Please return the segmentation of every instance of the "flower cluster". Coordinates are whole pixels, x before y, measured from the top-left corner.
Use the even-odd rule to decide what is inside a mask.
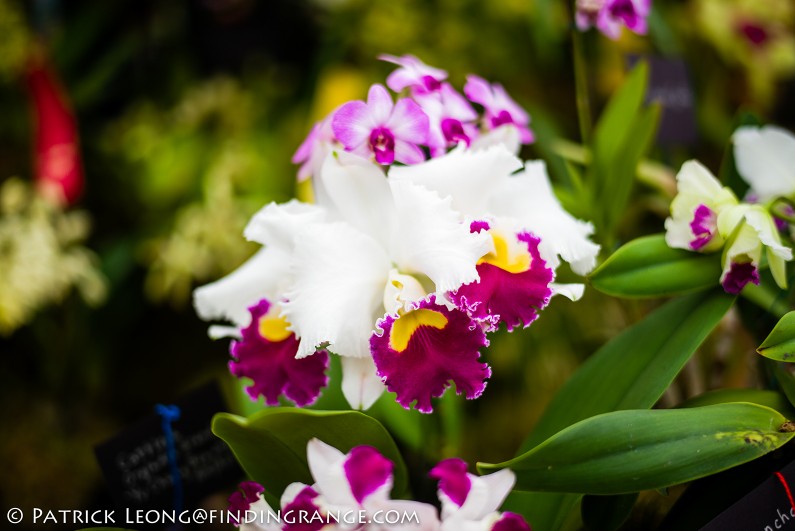
[[[462,117],[455,128],[441,120],[442,132],[456,130],[462,135],[450,149],[419,133],[436,122],[416,102],[429,97],[445,103],[445,74],[410,57],[388,58],[401,66],[386,81],[392,88],[410,91],[414,99],[401,99],[394,105],[383,87],[371,87],[368,102],[349,102],[315,128],[299,150],[302,171],[312,175],[316,204],[294,201],[267,205],[251,219],[243,235],[264,247],[232,275],[195,291],[196,310],[204,319],[229,319],[234,327],[211,327],[211,335],[233,336],[231,372],[254,381],[247,389],[253,399],[263,396],[268,404],[276,404],[282,394],[300,406],[312,403],[325,385],[329,354],[340,355],[343,373],[342,390],[352,407],[367,408],[388,388],[403,407],[432,412],[432,398],[441,396],[452,381],[458,393],[474,399],[482,394],[492,370],[480,358],[480,351],[488,345],[487,335],[503,325],[509,330],[530,325],[556,292],[576,300],[582,293],[583,285],[555,285],[555,270],[563,259],[580,275],[593,268],[599,247],[589,240],[593,226],[569,216],[554,197],[543,162],[523,162],[513,154],[519,142],[529,139],[528,117],[500,88],[471,75],[465,91],[486,108],[485,133],[455,112],[442,115]]]
[[[489,531],[531,531],[521,514],[497,511],[515,484],[515,474],[507,469],[484,476],[476,476],[467,472],[467,464],[458,458],[446,459],[431,470],[430,477],[438,480],[438,496],[442,506],[441,521],[435,507],[421,502],[389,499],[393,484],[393,463],[371,446],[356,446],[347,455],[317,439],[311,439],[307,447],[307,459],[314,484],[293,483],[286,488],[280,500],[281,511],[275,512],[262,496],[264,488],[255,482],[244,482],[229,498],[231,514],[236,515],[242,531],[292,531],[357,529],[364,531],[396,530],[451,531],[466,529]]]
[[[759,270],[763,252],[775,281],[783,290],[787,284],[785,262],[792,259],[792,249],[783,245],[780,231],[787,229],[793,208],[784,202],[784,210],[778,209],[780,198],[789,201],[795,197],[795,137],[783,130],[773,127],[744,127],[737,130],[733,136],[738,173],[752,186],[745,202],[740,202],[732,191],[720,183],[706,168],[696,161],[685,162],[677,176],[678,192],[671,205],[671,217],[666,220],[666,241],[671,247],[700,252],[723,252],[723,271],[720,281],[726,293],[738,294],[748,283],[759,284]]]
[[[622,24],[636,34],[645,35],[648,29],[647,19],[651,11],[651,0],[576,0],[575,21],[579,30],[584,31],[595,26],[601,33],[614,40],[620,37]]]

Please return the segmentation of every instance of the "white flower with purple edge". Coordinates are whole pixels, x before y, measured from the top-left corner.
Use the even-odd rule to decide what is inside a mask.
[[[341,106],[332,116],[332,129],[336,138],[347,150],[365,158],[373,156],[378,164],[390,165],[395,161],[407,164],[415,164],[424,160],[425,156],[419,146],[426,144],[429,125],[427,116],[415,101],[405,97],[393,103],[392,98],[382,85],[376,84],[369,89],[367,101],[352,101]]]
[[[307,460],[314,484],[293,483],[286,488],[281,501],[283,514],[305,512],[311,519],[313,515],[320,515],[314,525],[296,521],[284,524],[284,531],[307,531],[356,529],[362,531],[410,530],[435,531],[439,526],[436,509],[428,504],[404,500],[391,500],[389,496],[392,489],[394,464],[376,449],[370,446],[356,446],[347,455],[317,439],[311,439],[307,446]],[[381,515],[391,511],[407,516],[406,521],[398,524],[379,523],[373,516],[379,511]],[[358,521],[362,511],[367,515],[363,522]],[[337,514],[342,516],[339,522],[333,522]],[[354,521],[347,521],[352,516]]]
[[[696,161],[687,161],[677,175],[678,192],[671,204],[671,217],[666,220],[666,241],[670,247],[700,252],[715,252],[723,249],[723,271],[719,281],[727,293],[738,294],[748,283],[759,284],[759,270],[762,254],[766,250],[768,262],[775,281],[782,288],[786,287],[785,261],[792,260],[791,250],[782,245],[773,216],[763,206],[740,203],[732,191],[725,187],[702,165]]]
[[[509,468],[483,476],[478,476],[468,473],[466,461],[456,458],[448,458],[439,463],[430,471],[429,476],[439,481],[438,496],[442,505],[442,531],[530,531],[530,527],[521,515],[509,512],[497,512],[512,489],[516,479],[515,475]]]

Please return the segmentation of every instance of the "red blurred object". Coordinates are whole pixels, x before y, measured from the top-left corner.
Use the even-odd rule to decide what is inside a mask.
[[[63,204],[70,205],[76,202],[82,194],[84,182],[79,147],[79,139],[76,120],[68,102],[67,95],[51,65],[42,57],[37,57],[31,61],[25,73],[25,79],[31,104],[32,117],[34,124],[34,163],[36,184],[42,194]]]

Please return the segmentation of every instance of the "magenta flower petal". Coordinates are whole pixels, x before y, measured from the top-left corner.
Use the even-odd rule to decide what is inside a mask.
[[[440,462],[430,471],[429,475],[431,478],[439,480],[439,489],[454,503],[460,507],[464,504],[471,488],[471,480],[467,472],[469,466],[462,459],[456,458],[449,458]]]
[[[381,84],[373,84],[370,88],[368,92],[367,106],[370,123],[369,125],[374,126],[382,125],[386,124],[392,114],[394,105],[391,97],[386,89]]]
[[[396,140],[395,147],[394,159],[400,162],[408,165],[413,164],[419,164],[425,160],[425,156],[422,150],[417,146],[411,143],[400,140]]]
[[[759,286],[760,280],[758,269],[753,263],[747,262],[732,262],[729,271],[721,283],[725,291],[730,294],[739,294],[749,282]]]
[[[387,77],[387,86],[395,92],[399,92],[406,88],[411,88],[413,92],[425,93],[438,90],[441,85],[441,82],[447,78],[447,72],[427,65],[413,55],[405,55],[400,57],[384,54],[379,56],[379,59],[401,66]]]
[[[307,486],[289,503],[283,507],[281,513],[284,522],[282,529],[285,531],[319,531],[325,527],[326,523],[323,517],[324,511],[313,501],[320,495],[312,487]]]
[[[694,237],[690,244],[691,249],[698,250],[702,248],[712,240],[717,230],[717,214],[704,204],[700,204],[696,209],[694,213],[694,218],[690,224],[691,231]]]
[[[362,101],[352,101],[341,106],[334,114],[332,120],[332,129],[335,137],[346,149],[350,151],[368,142],[372,128],[369,124],[369,113],[368,106]]]
[[[517,128],[522,144],[528,144],[534,142],[534,135],[529,128],[530,118],[526,111],[511,98],[500,84],[491,84],[477,75],[469,75],[464,90],[465,94],[470,100],[483,106],[485,111],[485,124],[488,129],[494,129],[506,125],[512,125]]]
[[[435,302],[435,297],[431,296],[416,305],[415,309],[399,317],[388,315],[377,323],[378,330],[371,336],[370,343],[377,372],[389,390],[396,393],[398,402],[408,410],[416,400],[415,408],[424,413],[432,412],[431,398],[441,396],[452,381],[456,386],[457,392],[471,399],[481,395],[486,385],[485,381],[491,374],[490,367],[479,361],[480,349],[487,346],[488,342],[481,327],[463,312],[449,309]]]
[[[523,516],[516,513],[508,512],[504,512],[494,524],[490,531],[531,531],[531,528],[526,521]]]
[[[478,103],[488,110],[494,107],[494,100],[490,84],[484,79],[479,76],[471,74],[466,77],[466,83],[464,88],[464,92],[467,98],[471,101]]]
[[[394,108],[394,110],[385,125],[393,132],[396,137],[414,144],[425,144],[429,126],[429,120],[426,114],[417,103],[409,99],[405,98],[398,101]]]
[[[393,463],[371,446],[357,446],[350,451],[344,464],[344,470],[354,498],[360,505],[371,494],[392,481]]]
[[[250,509],[252,503],[256,502],[259,498],[259,494],[264,492],[264,487],[256,482],[250,481],[245,481],[240,483],[237,490],[230,495],[228,499],[229,505],[228,510],[233,516],[235,525],[239,525],[239,521],[241,514]]]
[[[538,312],[548,304],[552,294],[550,284],[554,279],[554,273],[540,256],[538,248],[541,239],[524,232],[515,236],[516,241],[525,247],[519,255],[512,257],[502,236],[495,236],[495,253],[491,253],[482,259],[476,268],[480,277],[479,282],[461,286],[458,290],[450,294],[450,300],[472,318],[487,323],[489,328],[495,328],[504,322],[509,332],[518,326],[527,327],[538,317]],[[479,231],[481,227],[472,224],[473,233]]]
[[[249,308],[251,315],[251,322],[248,327],[241,329],[242,339],[231,343],[230,352],[233,358],[229,363],[230,372],[235,376],[249,378],[254,382],[245,389],[253,400],[263,395],[268,405],[279,405],[278,396],[283,394],[299,406],[305,406],[314,402],[320,394],[321,389],[327,385],[328,379],[325,373],[329,359],[327,352],[321,351],[302,359],[295,359],[298,348],[298,341],[293,333],[286,330],[286,323],[272,311],[272,306],[266,299],[262,299],[255,305]]]

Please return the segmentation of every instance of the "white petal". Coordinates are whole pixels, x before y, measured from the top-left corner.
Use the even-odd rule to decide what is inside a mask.
[[[368,160],[345,152],[329,155],[326,159],[318,179],[319,187],[324,192],[317,200],[333,210],[335,216],[346,221],[361,231],[370,234],[386,248],[393,229],[395,214],[391,193],[386,177],[377,165]]]
[[[240,339],[241,337],[240,328],[235,326],[212,325],[208,327],[208,336],[212,339],[217,340],[215,339],[231,338]]]
[[[344,223],[339,222],[318,226],[303,235],[295,246],[292,290],[285,294],[287,300],[283,304],[283,313],[300,340],[297,356],[304,357],[313,353],[316,348],[327,342],[329,350],[343,356],[370,357],[369,338],[374,327],[376,318],[382,314],[383,291],[391,265],[383,249],[375,240]]]
[[[396,269],[392,269],[389,274],[386,286],[384,292],[384,305],[385,313],[389,315],[396,315],[400,309],[408,310],[412,304],[423,299],[428,295],[423,287],[417,279],[413,276],[399,273]]]
[[[585,287],[584,284],[572,283],[563,284],[559,283],[551,283],[550,286],[554,295],[561,295],[572,301],[576,301],[583,297]]]
[[[505,147],[507,151],[518,156],[521,146],[521,141],[519,131],[513,124],[506,124],[482,134],[474,140],[470,146],[472,150],[481,150],[486,149],[492,146],[501,145]]]
[[[271,508],[264,498],[260,497],[258,500],[251,504],[249,510],[241,515],[241,525],[239,529],[242,531],[278,531],[282,529],[281,525],[278,522],[278,513]]]
[[[759,127],[741,127],[733,135],[735,161],[740,175],[749,183],[751,187],[763,200],[780,195],[792,195],[795,191],[795,136],[783,129],[773,126]]]
[[[240,328],[248,325],[250,318],[247,308],[263,298],[274,301],[279,299],[286,286],[286,282],[289,276],[289,255],[279,248],[263,248],[236,270],[224,278],[196,289],[193,296],[194,305],[199,316],[205,320],[229,320]]]
[[[315,488],[330,504],[355,507],[357,503],[351,491],[344,469],[344,464],[346,457],[342,452],[314,437],[307,444],[307,459],[311,475],[316,482]]]
[[[551,268],[556,268],[559,264],[558,256],[570,263],[574,272],[584,276],[594,267],[600,247],[588,238],[593,232],[593,226],[589,223],[578,220],[563,209],[553,192],[547,176],[545,164],[541,161],[527,161],[525,165],[525,171],[510,178],[500,189],[496,190],[490,201],[490,209],[495,215],[512,217],[520,221],[523,228],[541,238],[539,249],[541,255]]]
[[[446,155],[432,159],[422,164],[392,168],[389,173],[389,181],[409,181],[423,186],[438,193],[442,197],[452,196],[452,207],[465,216],[478,217],[485,213],[486,201],[491,191],[500,185],[508,176],[522,167],[522,162],[503,146],[499,145],[476,151],[466,149],[463,145],[459,146]]]
[[[322,207],[294,200],[281,204],[271,203],[265,206],[252,217],[244,231],[245,238],[250,241],[255,241],[264,245],[274,246],[287,250],[292,249],[297,236],[312,226],[326,221],[326,212]]]
[[[356,358],[352,357],[342,357],[342,392],[352,409],[368,410],[385,390],[385,386],[377,375],[374,363],[371,357]]]
[[[510,469],[504,469],[494,473],[480,477],[470,474],[471,486],[470,491],[463,505],[455,512],[459,516],[471,520],[480,520],[499,509],[515,483],[515,475]]]
[[[767,248],[768,263],[772,274],[776,282],[782,289],[786,289],[787,285],[786,269],[785,262],[792,260],[793,256],[792,251],[789,247],[782,245],[778,231],[774,221],[769,213],[760,207],[756,207],[748,212],[745,217],[747,223],[756,230],[760,240]]]
[[[485,233],[471,233],[468,225],[461,222],[459,213],[452,209],[450,196],[442,200],[437,193],[408,181],[390,180],[398,218],[399,229],[394,244],[392,256],[401,271],[423,273],[431,279],[439,292],[451,291],[461,286],[479,279],[476,267],[477,260],[491,249],[491,238]]]

